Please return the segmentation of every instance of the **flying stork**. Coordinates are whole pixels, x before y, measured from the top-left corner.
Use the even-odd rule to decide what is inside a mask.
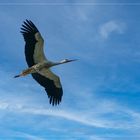
[[[44,41],[39,31],[32,21],[31,20],[27,20],[25,21],[24,21],[21,28],[21,32],[24,38],[25,44],[25,57],[29,68],[25,70],[23,70],[20,74],[15,76],[14,78],[15,78],[28,75],[29,74],[31,74],[34,79],[42,86],[44,87],[49,99],[50,104],[54,105],[58,105],[61,101],[63,93],[62,86],[60,80],[60,78],[50,70],[50,67],[66,63],[71,62],[76,60],[77,59],[71,60],[65,59],[59,62],[53,62],[49,60],[45,57],[43,49],[44,43]]]

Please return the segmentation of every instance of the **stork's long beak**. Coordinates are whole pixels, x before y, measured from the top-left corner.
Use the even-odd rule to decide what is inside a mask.
[[[56,63],[56,65],[63,64],[70,62],[76,61],[78,59],[65,59],[60,62]]]
[[[79,59],[70,59],[72,60],[67,60],[67,62],[77,61]]]

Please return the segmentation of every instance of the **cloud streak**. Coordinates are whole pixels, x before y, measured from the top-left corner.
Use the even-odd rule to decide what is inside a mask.
[[[125,27],[125,23],[113,20],[109,21],[101,25],[99,29],[99,33],[102,38],[105,39],[109,38],[110,36],[113,32],[116,33],[120,34],[124,33]]]
[[[48,116],[59,117],[63,118],[67,120],[74,121],[78,123],[80,123],[84,125],[88,125],[91,126],[104,128],[108,127],[105,123],[100,120],[95,119],[95,120],[92,119],[81,114],[77,112],[74,113],[63,110],[48,109],[33,107],[28,107],[21,104],[15,104],[13,105],[9,103],[5,102],[0,102],[0,110],[4,110],[16,112],[22,113],[26,113],[34,115],[44,115]]]
[[[129,109],[125,109],[118,106],[117,105],[116,109],[114,105],[114,111],[110,110],[112,112],[108,112],[106,113],[108,114],[112,114],[113,113],[117,115],[121,114],[121,116],[128,116],[128,118],[133,120],[129,125],[129,122],[125,121],[121,123],[120,120],[115,120],[115,121],[111,119],[112,120],[106,119],[102,119],[103,116],[106,115],[105,110],[107,109],[107,111],[109,110],[108,109],[109,108],[104,107],[104,103],[100,106],[101,108],[98,108],[100,111],[103,107],[103,111],[92,113],[91,114],[83,111],[84,112],[80,111],[76,112],[77,111],[68,111],[65,109],[58,109],[60,110],[52,109],[47,109],[43,107],[38,107],[34,106],[34,107],[27,106],[23,104],[17,103],[11,103],[4,101],[0,101],[0,110],[1,110],[9,111],[19,113],[24,113],[34,115],[51,116],[65,119],[67,120],[76,122],[81,124],[84,125],[101,128],[105,128],[120,129],[124,129],[139,128],[138,124],[136,125],[140,119],[140,113],[136,112],[133,111]],[[111,106],[112,103],[111,102],[109,106]],[[108,107],[108,105],[106,106]],[[118,124],[119,123],[121,124]]]

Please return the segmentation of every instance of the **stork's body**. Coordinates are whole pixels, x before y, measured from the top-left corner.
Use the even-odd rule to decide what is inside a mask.
[[[39,72],[37,73],[42,73],[40,72],[44,69],[47,70],[48,68],[48,71],[50,67],[62,64],[67,63],[72,61],[76,61],[74,60],[69,60],[65,59],[59,62],[54,62],[46,60],[45,60],[42,62],[36,64],[31,67],[27,68],[29,69],[23,70],[21,74],[15,76],[14,78],[20,77],[21,76],[25,76],[29,74],[35,73]]]
[[[15,78],[28,75],[28,74],[32,74],[32,76],[40,85],[44,87],[46,92],[47,92],[48,96],[50,99],[50,104],[55,105],[59,104],[62,98],[63,92],[60,80],[61,79],[50,70],[50,67],[70,62],[75,60],[71,60],[65,59],[59,62],[54,62],[50,61],[45,57],[43,49],[44,41],[40,33],[36,27],[30,20],[26,20],[22,26],[21,31],[22,29],[21,33],[22,33],[26,44],[25,45],[25,53],[26,61],[29,67],[28,69],[24,70],[23,70],[21,74],[15,76]]]

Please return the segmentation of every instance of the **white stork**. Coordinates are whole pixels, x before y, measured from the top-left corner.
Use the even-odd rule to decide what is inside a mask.
[[[57,65],[66,63],[71,62],[76,60],[71,60],[65,59],[59,62],[54,62],[50,61],[45,57],[43,49],[44,43],[44,41],[40,33],[37,28],[33,23],[33,22],[29,20],[25,20],[27,21],[24,21],[21,28],[21,32],[24,38],[25,42],[25,54],[27,65],[28,63],[29,68],[25,70],[23,70],[21,74],[15,76],[15,78],[23,76],[26,76],[27,74],[31,74],[34,79],[42,86],[44,87],[46,92],[47,92],[50,104],[54,105],[58,105],[61,101],[63,93],[62,87],[61,85],[60,78],[56,75],[50,70],[50,67]]]

